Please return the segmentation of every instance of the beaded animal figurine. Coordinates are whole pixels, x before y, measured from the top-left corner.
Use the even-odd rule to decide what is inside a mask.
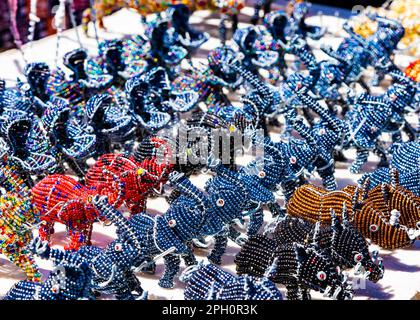
[[[92,273],[88,265],[81,257],[70,258],[64,257],[55,257],[53,270],[49,272],[47,279],[41,283],[37,283],[26,281],[20,281],[14,285],[6,294],[3,300],[68,300],[91,299],[95,299],[90,289]]]
[[[94,246],[85,246],[76,251],[63,251],[59,249],[51,248],[46,241],[43,241],[39,238],[34,239],[32,249],[36,255],[43,259],[48,259],[53,261],[59,266],[67,261],[76,261],[87,268],[86,273],[90,276],[84,284],[84,294],[91,297],[103,294],[113,295],[117,300],[140,300],[147,299],[147,292],[143,290],[140,282],[132,270],[145,261],[141,252],[141,248],[131,229],[127,225],[121,224],[118,220],[117,239],[108,244],[104,249]],[[118,218],[106,212],[104,217],[115,224]]]
[[[184,291],[184,296],[185,300],[282,300],[282,295],[273,282],[266,278],[259,279],[251,276],[235,276],[211,264],[204,264],[202,260],[198,265],[190,267],[184,271],[180,277],[181,281],[185,282],[187,285]]]
[[[318,232],[319,242],[319,247],[331,256],[337,265],[342,269],[355,268],[356,272],[371,281],[376,282],[382,278],[384,273],[384,269],[381,258],[378,258],[378,251],[373,251],[371,255],[368,249],[368,245],[366,240],[359,231],[354,228],[348,221],[345,213],[341,215],[343,218],[341,224],[337,219],[333,210],[331,210],[332,220],[332,225],[320,226],[320,221],[315,225],[300,219],[287,215],[278,219],[273,231],[264,234],[271,236],[277,241],[278,245],[292,244],[295,242],[303,244],[308,243],[315,233]],[[343,206],[344,212],[347,207]]]
[[[277,245],[275,240],[269,238],[263,235],[257,235],[252,237],[242,246],[241,250],[235,257],[236,270],[238,275],[242,275],[246,274],[257,277],[261,277],[268,273],[268,278],[275,283],[279,283],[286,286],[288,300],[303,300],[310,299],[310,290],[315,290],[323,293],[325,297],[341,300],[348,299],[352,299],[353,294],[352,284],[347,282],[347,277],[342,274],[330,257],[317,250],[316,242],[309,246],[304,246],[297,243],[279,246]]]
[[[207,32],[202,32],[193,28],[190,24],[189,21],[191,14],[191,12],[187,5],[183,4],[178,4],[170,7],[166,11],[170,18],[174,33],[175,33],[176,42],[183,46],[188,51],[189,55],[195,51],[211,37]]]
[[[382,17],[376,14],[368,14],[369,18],[377,22],[378,26],[374,34],[370,36],[366,39],[354,32],[353,28],[346,22],[343,27],[352,37],[355,41],[359,42],[359,45],[368,52],[368,64],[373,65],[382,57],[390,57],[393,53],[402,37],[404,36],[405,30],[401,24],[395,20]],[[376,73],[372,81],[372,85],[378,85],[383,78],[384,74],[380,72],[380,74]]]
[[[215,0],[206,0],[202,1],[192,0],[194,1],[178,0],[171,1],[161,0],[154,1],[148,0],[144,0],[136,1],[132,0],[128,1],[122,0],[94,0],[92,8],[88,8],[83,12],[82,25],[83,30],[87,35],[88,29],[88,24],[92,21],[97,21],[100,28],[105,28],[102,18],[122,8],[127,7],[133,9],[143,16],[153,13],[160,13],[173,6],[186,5],[190,11],[203,10],[210,10],[218,12],[222,15],[219,27],[220,38],[226,41],[226,22],[228,19],[232,19],[232,34],[237,29],[238,19],[237,15],[244,6],[243,0],[231,0],[227,1]]]
[[[386,68],[390,68],[390,74],[393,78],[395,83],[389,87],[387,91],[382,96],[373,96],[365,93],[356,97],[353,95],[349,97],[350,103],[353,108],[346,115],[345,121],[349,124],[349,130],[345,143],[346,147],[353,145],[356,147],[357,156],[350,169],[351,172],[358,173],[363,165],[366,161],[370,151],[375,150],[381,152],[381,166],[387,163],[385,152],[381,147],[378,139],[381,133],[386,132],[393,132],[393,142],[401,142],[401,135],[399,127],[404,126],[404,129],[412,140],[415,136],[415,130],[404,120],[404,113],[410,110],[410,105],[415,104],[416,88],[413,82],[400,71],[381,60],[380,59],[378,66]]]
[[[85,245],[89,245],[91,236],[93,222],[97,220],[99,215],[97,211],[91,204],[91,198],[96,194],[101,194],[101,189],[86,187],[69,176],[55,174],[46,177],[37,183],[32,189],[33,202],[35,207],[39,210],[43,222],[39,229],[39,234],[42,240],[50,241],[51,236],[54,232],[54,224],[58,222],[66,226],[68,236],[70,237],[69,242],[65,247],[66,250],[76,250]],[[107,189],[103,192],[107,195]],[[117,202],[118,198],[112,200]]]
[[[234,90],[238,89],[244,79],[238,75],[237,72],[226,66],[226,61],[229,61],[237,57],[233,49],[226,47],[221,47],[211,51],[208,56],[208,66],[204,66],[193,71],[187,71],[183,74],[175,79],[173,83],[174,89],[178,91],[191,90],[199,93],[199,101],[203,101],[208,107],[214,109],[231,105],[227,96],[223,91],[223,88]]]
[[[57,169],[58,165],[56,158],[52,153],[52,146],[46,132],[43,129],[39,118],[20,112],[12,110],[8,110],[6,114],[4,112],[0,130],[8,149],[9,160],[13,162],[27,185],[32,187],[33,183],[31,175],[39,175],[53,172]]]
[[[86,166],[85,161],[93,152],[96,142],[97,137],[89,132],[87,128],[71,114],[70,106],[65,99],[54,97],[47,102],[43,116],[41,118],[41,122],[44,129],[47,130],[52,148],[51,153],[56,157],[56,162],[62,165],[65,161],[73,171],[81,178],[84,176]]]
[[[418,220],[417,198],[413,197],[407,196],[408,191],[383,184],[376,187],[368,192],[368,181],[366,181],[362,189],[353,186],[349,186],[339,191],[327,192],[323,189],[310,185],[304,185],[297,189],[289,201],[287,207],[287,213],[293,216],[299,217],[312,223],[319,221],[323,223],[331,224],[331,218],[330,209],[334,210],[340,218],[343,205],[347,208],[348,212],[349,220],[365,237],[370,239],[375,243],[384,248],[394,248],[410,246],[420,234],[416,220]],[[404,217],[400,221],[405,221],[409,226],[397,223],[391,223],[390,214],[391,210],[395,210]]]
[[[7,192],[0,196],[0,252],[25,273],[29,282],[39,282],[41,279],[41,275],[33,258],[27,247],[32,239],[32,229],[36,227],[39,222],[39,211],[32,205],[31,200],[30,190],[18,174],[16,168],[10,163],[2,162],[0,169],[0,179],[2,186]]]
[[[126,80],[145,71],[147,64],[144,59],[147,53],[144,47],[146,46],[147,40],[142,38],[141,36],[135,36],[125,39],[121,39],[105,40],[99,43],[98,47],[99,55],[88,59],[86,66],[86,73],[89,74],[98,75],[107,74],[113,76],[112,86],[106,91],[110,93],[116,94],[123,89]]]
[[[160,257],[163,257],[165,262],[165,271],[159,282],[159,286],[166,288],[172,288],[174,276],[178,273],[180,265],[180,257],[185,255],[191,265],[196,263],[192,252],[189,246],[189,242],[198,236],[198,232],[204,218],[201,215],[201,210],[194,210],[197,206],[197,202],[192,200],[188,204],[183,198],[172,204],[170,208],[164,215],[153,217],[147,214],[138,214],[133,216],[128,220],[119,212],[109,204],[106,197],[92,199],[96,207],[100,212],[108,217],[113,216],[112,221],[118,221],[118,227],[132,230],[132,235],[140,245],[142,252],[142,256],[149,261],[148,265],[152,264]],[[143,267],[137,266],[139,271],[148,266],[144,265]]]
[[[168,177],[172,170],[173,166],[170,162],[171,152],[163,140],[156,137],[151,137],[150,139],[143,142],[143,147],[148,142],[154,149],[165,148],[166,150],[161,157],[156,155],[152,156],[148,156],[139,161],[119,155],[111,154],[105,154],[96,161],[95,165],[90,168],[87,173],[85,179],[87,186],[93,189],[108,190],[106,193],[102,190],[101,194],[113,195],[112,199],[119,199],[112,202],[114,207],[118,208],[123,204],[127,207],[132,214],[141,213],[145,211],[147,197],[154,192],[161,193],[163,185],[167,182]]]

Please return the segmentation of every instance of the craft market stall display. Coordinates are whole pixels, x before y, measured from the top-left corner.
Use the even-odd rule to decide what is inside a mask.
[[[93,0],[88,3],[59,0],[48,27],[53,26],[56,34],[39,40],[36,1],[32,3],[27,31],[17,25],[18,10],[23,10],[21,2],[10,0],[10,28],[16,48],[1,53],[0,84],[0,296],[6,300],[65,300],[88,299],[148,300],[169,299],[202,300],[412,299],[420,290],[420,174],[419,113],[420,109],[419,60],[419,15],[415,1],[389,1],[380,8],[367,8],[357,13],[302,1],[111,1]]]

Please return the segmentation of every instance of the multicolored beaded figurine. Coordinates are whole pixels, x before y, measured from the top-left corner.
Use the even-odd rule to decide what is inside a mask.
[[[12,164],[3,161],[0,168],[0,178],[2,186],[7,191],[0,196],[0,252],[25,273],[29,282],[39,282],[41,279],[41,275],[31,253],[29,251],[27,247],[32,239],[32,229],[36,228],[39,223],[39,213],[35,206],[32,205],[31,200],[30,190],[24,182],[19,176],[16,169]]]

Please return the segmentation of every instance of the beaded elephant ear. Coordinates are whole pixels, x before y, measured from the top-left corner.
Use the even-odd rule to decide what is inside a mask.
[[[19,114],[19,117],[9,118],[2,123],[1,130],[10,148],[10,155],[13,160],[18,162],[23,169],[29,172],[37,174],[47,171],[53,171],[56,167],[57,164],[55,158],[50,155],[51,147],[49,140],[42,129],[38,120]]]
[[[234,69],[229,67],[229,64],[237,58],[238,54],[228,47],[224,46],[225,47],[220,47],[213,50],[209,53],[208,58],[209,67],[211,68],[212,72],[211,76],[209,80],[215,85],[219,85],[224,86],[231,89],[235,89],[239,87],[243,82],[243,78]]]
[[[258,67],[264,68],[268,68],[273,66],[278,60],[279,56],[278,51],[272,50],[273,44],[273,39],[266,34],[262,32],[256,27],[251,26],[249,27],[236,30],[233,36],[233,39],[243,53],[245,54],[245,58],[251,59],[252,64]]]
[[[91,126],[98,139],[110,139],[111,142],[119,142],[129,138],[134,134],[135,129],[132,117],[123,109],[118,105],[116,103],[113,96],[109,94],[99,94],[90,98],[86,105],[86,116],[85,123],[89,126]]]

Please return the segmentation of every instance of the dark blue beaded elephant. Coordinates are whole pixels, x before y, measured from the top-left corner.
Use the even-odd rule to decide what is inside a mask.
[[[282,295],[273,282],[266,278],[257,278],[250,276],[235,276],[225,271],[214,265],[201,262],[197,265],[186,269],[180,277],[187,285],[184,291],[184,296],[185,300],[283,300]]]
[[[28,281],[20,281],[14,285],[6,294],[2,300],[70,300],[95,299],[90,289],[91,284],[92,272],[87,263],[80,256],[68,257],[63,256],[54,260],[54,269],[48,275],[47,279],[43,282],[39,283]]]
[[[82,247],[77,251],[65,251],[58,249],[50,248],[47,242],[43,242],[38,238],[35,239],[31,247],[33,252],[42,258],[51,260],[60,266],[60,261],[81,261],[87,265],[91,274],[88,289],[91,295],[109,294],[114,295],[116,299],[123,300],[143,299],[147,298],[147,293],[143,290],[139,281],[132,270],[144,263],[145,259],[141,245],[136,237],[135,232],[120,214],[116,215],[113,211],[106,208],[101,207],[101,213],[111,222],[117,226],[117,239],[108,244],[104,249],[93,246],[86,246]],[[100,200],[96,198],[92,200],[96,206]]]
[[[233,40],[239,48],[240,52],[244,54],[244,57],[241,64],[247,69],[256,75],[259,75],[259,70],[262,69],[270,72],[277,62],[279,58],[278,48],[276,46],[273,40],[269,34],[256,27],[249,26],[249,27],[237,29],[233,36]]]
[[[342,26],[350,35],[353,39],[349,43],[355,44],[355,42],[359,42],[359,48],[364,49],[364,54],[358,55],[358,58],[363,58],[356,62],[363,67],[370,65],[374,66],[376,62],[382,57],[391,57],[399,42],[403,37],[405,33],[405,29],[398,21],[382,17],[376,14],[369,14],[369,18],[377,22],[377,27],[375,33],[368,37],[366,39],[354,32],[353,28],[346,23]],[[380,72],[375,74],[374,78],[372,80],[372,85],[379,85],[379,81],[383,79],[384,73]]]
[[[350,170],[356,174],[366,161],[370,151],[379,151],[381,158],[381,165],[387,164],[386,153],[380,145],[379,137],[382,133],[387,132],[392,133],[393,142],[401,142],[401,128],[406,130],[411,138],[415,138],[415,134],[414,130],[407,122],[404,117],[407,110],[412,110],[409,105],[415,105],[416,89],[416,85],[393,65],[385,62],[382,58],[376,65],[383,70],[389,70],[389,74],[393,77],[394,82],[383,95],[377,96],[370,95],[366,93],[356,96],[353,94],[349,95],[349,104],[353,107],[346,115],[345,120],[348,125],[349,130],[346,137],[345,147],[356,146],[357,157]]]
[[[410,142],[392,144],[390,150],[391,157],[390,162],[390,167],[379,168],[372,172],[364,174],[358,182],[362,184],[369,178],[369,187],[373,188],[378,185],[384,183],[390,184],[392,181],[392,170],[398,171],[399,185],[413,192],[416,196],[420,196],[420,144],[415,141]]]

